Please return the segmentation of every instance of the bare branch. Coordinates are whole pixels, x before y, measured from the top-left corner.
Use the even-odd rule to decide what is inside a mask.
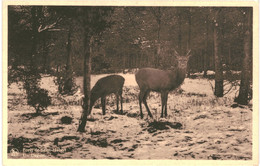
[[[238,81],[228,81],[222,85],[225,87],[227,87],[227,85],[231,85],[230,86],[228,90],[224,90],[226,91],[223,95],[223,96],[227,94],[235,87],[239,86],[239,85]]]
[[[233,86],[232,82],[231,85],[227,91],[226,89],[226,92],[222,95],[224,96],[230,92],[233,87]],[[227,83],[226,85],[228,85]],[[225,86],[225,85],[224,84],[224,86]]]
[[[210,81],[208,80],[209,83],[214,94],[215,89]]]
[[[54,28],[56,24],[62,20],[62,18],[59,18],[56,20],[57,21],[49,25],[46,25],[43,29],[41,24],[39,27],[38,30],[39,33],[44,31],[47,30]]]

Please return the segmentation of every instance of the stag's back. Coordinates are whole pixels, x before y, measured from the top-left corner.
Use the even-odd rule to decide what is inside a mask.
[[[140,89],[149,89],[153,91],[170,90],[177,86],[175,83],[176,83],[177,74],[174,70],[174,72],[161,70],[152,68],[142,68],[144,69],[140,69],[135,75],[136,81]]]

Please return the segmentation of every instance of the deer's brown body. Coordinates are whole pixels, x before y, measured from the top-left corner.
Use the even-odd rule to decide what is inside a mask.
[[[103,115],[105,115],[106,105],[105,107],[106,101],[106,96],[113,93],[116,95],[117,105],[117,112],[119,109],[119,98],[120,96],[121,108],[121,114],[123,110],[123,103],[122,105],[123,100],[122,95],[122,90],[125,80],[122,76],[116,75],[111,75],[102,78],[97,81],[97,82],[91,90],[91,97],[89,111],[88,115],[90,114],[93,106],[97,99],[101,98],[101,102]]]
[[[147,110],[148,114],[151,118],[153,117],[150,111],[146,101],[147,97],[148,96],[150,91],[153,91],[161,93],[161,97],[162,107],[161,117],[163,117],[163,111],[165,115],[166,118],[167,114],[167,107],[168,93],[173,90],[179,87],[183,82],[185,78],[186,74],[187,63],[190,56],[177,56],[178,63],[178,67],[175,68],[170,70],[162,70],[151,68],[144,68],[139,70],[135,75],[136,81],[140,89],[139,97],[140,115],[142,119],[143,117],[142,108],[142,104],[143,102]]]

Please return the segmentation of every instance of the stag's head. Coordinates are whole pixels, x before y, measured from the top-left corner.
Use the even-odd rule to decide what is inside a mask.
[[[187,68],[188,61],[191,55],[190,52],[191,54],[191,50],[188,51],[185,56],[180,56],[178,52],[175,50],[174,49],[176,60],[177,58],[178,64],[178,68],[185,69]]]

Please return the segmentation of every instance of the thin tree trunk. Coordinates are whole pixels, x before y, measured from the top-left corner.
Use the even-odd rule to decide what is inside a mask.
[[[191,15],[191,9],[189,9],[188,22],[188,26],[189,24],[188,29],[188,37],[187,46],[187,50],[192,49],[191,46],[191,20],[192,22],[191,18],[192,20]],[[187,68],[188,74],[188,78],[190,75],[190,65],[189,64],[191,63],[188,62]]]
[[[157,48],[158,47],[154,48],[154,52],[153,63],[153,67],[156,68],[157,66]]]
[[[128,69],[129,69],[132,67],[131,64],[132,57],[130,52],[128,55]]]
[[[31,39],[32,45],[31,53],[30,64],[31,62],[30,66],[32,66],[30,67],[35,66],[36,61],[36,57],[37,49],[36,51],[37,47],[36,49],[37,45],[37,16],[36,18],[37,7],[33,6],[31,10],[32,20],[32,35]]]
[[[154,66],[155,68],[159,67],[160,55],[160,39],[161,23],[161,8],[159,7],[156,9],[152,8],[151,10],[153,15],[154,15],[155,18],[157,23],[157,40],[155,41],[156,49],[154,55]]]
[[[123,71],[125,74],[126,68],[126,55],[124,53],[123,58]]]
[[[68,33],[67,50],[67,54],[66,71],[66,79],[67,79],[64,86],[64,91],[65,89],[66,94],[71,94],[73,90],[73,82],[72,69],[72,65],[71,48],[71,37],[72,29],[72,25],[71,23],[69,29]]]
[[[43,36],[42,38],[43,42],[42,49],[42,53],[43,61],[42,72],[46,73],[47,71],[47,56],[46,51],[47,53],[46,48],[46,32],[41,32],[43,33],[42,37]]]
[[[161,48],[160,41],[158,41],[157,48],[157,54],[156,67],[160,67],[160,61],[161,57],[160,59],[161,53]],[[159,38],[159,40],[160,40],[160,39]]]
[[[201,62],[202,64],[201,59],[201,55],[198,53],[200,53],[200,49],[198,52],[197,59],[197,71],[200,72],[201,70]]]
[[[178,26],[179,24],[178,29],[179,30],[178,37],[178,42],[179,54],[182,55],[182,31],[181,27],[182,29],[181,20],[181,14],[179,10],[178,21]]]
[[[157,58],[156,65],[158,68],[159,64],[161,51],[160,35],[161,27],[161,9],[159,6],[158,10],[157,21],[158,26],[157,39]]]
[[[210,65],[212,70],[215,70],[215,63],[214,50],[214,38],[213,36],[213,41],[211,45],[211,54],[210,58],[211,56],[210,61]],[[214,33],[214,24],[213,26],[213,35]]]
[[[205,50],[201,49],[201,64],[200,68],[201,66],[200,72],[204,71],[204,67],[205,61],[204,56],[205,58],[204,51]]]
[[[232,66],[231,61],[231,43],[229,43],[228,47],[229,45],[229,51],[227,61],[227,65],[230,70],[231,68],[231,64]]]
[[[90,104],[90,94],[91,88],[90,84],[91,80],[91,60],[93,37],[88,37],[87,31],[86,33],[85,31],[84,48],[84,72],[83,87],[84,93],[83,106],[83,110],[81,118],[79,124],[78,131],[80,132],[84,132],[87,120],[87,116]]]
[[[138,68],[140,68],[143,64],[143,53],[141,51],[140,54],[139,64]]]
[[[207,72],[209,64],[209,59],[208,61],[209,57],[208,59],[209,54],[208,49],[209,44],[207,43],[209,43],[208,39],[209,41],[208,33],[209,29],[209,25],[207,24],[209,24],[208,15],[206,17],[206,41],[205,39],[206,43],[206,47],[204,57],[204,70],[203,77],[206,77],[207,76]]]
[[[235,103],[236,102],[243,105],[247,105],[248,103],[249,97],[248,99],[250,87],[249,81],[251,76],[250,75],[250,58],[252,55],[252,9],[248,9],[247,20],[246,25],[246,29],[244,39],[244,53],[243,66],[241,76],[241,80],[239,92],[239,96],[235,99]]]
[[[221,36],[219,26],[219,10],[218,8],[215,14],[215,16],[216,22],[214,28],[214,47],[215,65],[215,90],[214,94],[218,97],[223,97],[223,73],[221,60],[220,37]]]
[[[68,33],[67,49],[67,57],[66,68],[69,72],[71,70],[72,66],[71,50],[71,37],[72,29],[72,25],[70,25]]]

